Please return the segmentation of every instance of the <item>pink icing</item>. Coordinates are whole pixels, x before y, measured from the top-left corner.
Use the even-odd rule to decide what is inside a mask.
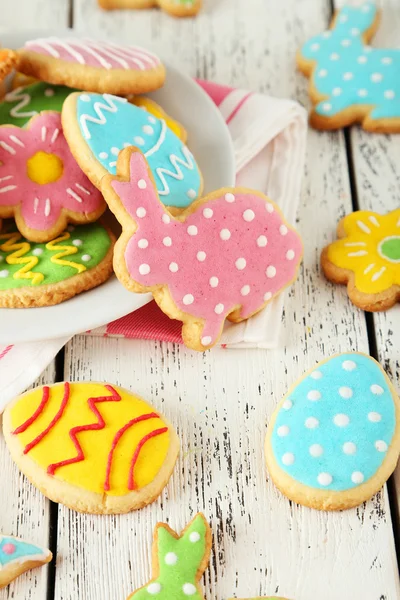
[[[230,190],[213,199],[205,199],[184,222],[172,218],[159,201],[148,174],[147,165],[142,153],[132,153],[130,161],[130,182],[113,181],[112,186],[120,198],[125,208],[137,224],[137,230],[126,246],[125,258],[130,277],[142,285],[150,287],[159,284],[167,284],[176,306],[181,310],[205,321],[201,340],[205,346],[215,341],[219,335],[226,317],[232,310],[241,306],[241,317],[246,318],[257,311],[293,279],[302,256],[302,243],[297,233],[288,227],[268,199],[255,193]]]
[[[5,554],[10,555],[14,554],[16,550],[16,546],[15,545],[11,543],[8,543],[3,545],[2,550]]]
[[[61,115],[55,112],[47,112],[32,118],[27,129],[23,129],[13,126],[0,126],[0,216],[3,208],[20,206],[21,214],[27,226],[35,230],[46,230],[55,225],[60,216],[62,208],[81,215],[97,211],[105,204],[102,195],[91,183],[76,162],[72,155],[62,132]],[[55,182],[41,185],[30,180],[27,174],[27,160],[40,151],[60,157],[64,167],[62,176]]]
[[[157,56],[145,49],[135,46],[121,46],[108,42],[102,42],[89,39],[82,39],[49,37],[26,42],[25,47],[27,50],[69,62],[101,68],[110,69],[138,70],[145,71],[153,69],[159,65],[160,61]]]

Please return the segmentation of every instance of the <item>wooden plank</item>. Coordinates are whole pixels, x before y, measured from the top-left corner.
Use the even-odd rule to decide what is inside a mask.
[[[43,30],[50,27],[53,31],[59,28],[65,28],[68,24],[69,20],[70,4],[69,0],[34,0],[18,0],[17,3],[2,1],[1,12],[0,32],[3,31],[9,33],[14,30],[19,31],[23,29],[38,29]]]
[[[60,559],[56,574],[56,599],[118,600],[146,581],[150,574],[150,545],[153,526],[161,518],[179,530],[195,511],[203,510],[213,526],[214,540],[212,562],[206,578],[206,598],[249,597],[275,592],[297,600],[351,598],[399,598],[398,579],[387,498],[384,491],[359,508],[341,513],[319,513],[289,503],[266,478],[262,446],[268,418],[285,390],[303,371],[325,356],[351,348],[368,352],[365,317],[350,306],[343,289],[324,282],[319,269],[319,251],[333,236],[333,224],[351,208],[351,203],[343,135],[310,133],[307,166],[298,222],[306,243],[304,266],[286,301],[282,347],[274,351],[226,351],[218,349],[198,355],[182,347],[153,342],[77,337],[67,347],[65,377],[75,380],[109,380],[143,395],[176,424],[182,440],[182,453],[170,484],[157,502],[139,512],[117,517],[81,516],[59,506],[58,546]],[[74,11],[77,27],[88,27],[101,35],[147,44],[191,74],[305,100],[307,83],[294,69],[294,52],[300,43],[329,23],[329,2],[256,0],[236,0],[206,1],[204,11],[195,21],[175,21],[157,11],[105,13],[85,0],[75,0]]]

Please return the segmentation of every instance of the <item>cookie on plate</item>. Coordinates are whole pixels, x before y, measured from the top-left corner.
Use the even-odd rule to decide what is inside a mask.
[[[8,125],[0,126],[0,217],[5,218],[15,217],[18,229],[29,241],[44,242],[50,241],[60,234],[69,223],[80,224],[92,222],[98,219],[107,207],[101,194],[91,183],[76,162],[70,151],[63,134],[60,114],[56,112],[44,112],[31,119],[25,128]]]
[[[209,562],[212,540],[211,530],[203,514],[198,513],[179,535],[166,524],[158,523],[155,528],[153,540],[152,555],[152,579],[141,588],[129,596],[128,600],[146,600],[151,596],[155,596],[161,600],[186,600],[189,596],[199,600],[204,599],[200,584],[200,580]]]
[[[310,118],[311,125],[319,129],[336,129],[359,121],[365,130],[375,132],[400,132],[400,49],[376,49],[368,45],[378,26],[379,20],[379,12],[375,3],[369,0],[357,6],[345,6],[335,15],[329,30],[314,37],[306,43],[298,53],[297,62],[301,71],[310,78],[310,95],[313,106]]]
[[[23,87],[19,87],[6,94],[0,105],[0,125],[6,124],[21,127],[25,126],[31,118],[43,111],[56,111],[61,113],[62,106],[67,96],[74,91],[64,86],[59,86],[53,85],[43,82],[37,82]]]
[[[32,390],[15,399],[5,410],[3,418],[3,429],[6,442],[13,458],[21,470],[44,495],[75,510],[88,513],[111,514],[124,513],[141,508],[155,500],[169,480],[179,451],[178,437],[170,424],[144,400],[116,386],[102,383],[72,383],[64,382]]]
[[[143,154],[138,150],[127,148],[119,154],[117,166],[118,176],[106,175],[102,181],[103,194],[123,228],[123,232],[116,244],[114,255],[114,269],[118,278],[127,289],[136,292],[151,292],[159,306],[169,317],[183,322],[182,335],[186,346],[201,351],[214,345],[219,339],[226,318],[238,323],[255,314],[295,279],[302,256],[302,243],[300,237],[285,221],[278,208],[263,194],[243,188],[219,190],[195,202],[176,218],[171,216],[160,201],[152,173]]]
[[[186,17],[196,15],[199,11],[202,4],[202,0],[98,0],[100,6],[106,10],[121,9],[138,9],[149,8],[158,6],[170,14],[177,17]]]
[[[17,55],[14,51],[7,49],[0,49],[0,82],[10,73],[17,68],[19,60]]]
[[[400,451],[399,398],[381,366],[372,357],[359,353],[350,352],[334,356],[318,364],[304,375],[289,391],[277,407],[268,426],[265,449],[268,470],[276,486],[290,499],[302,505],[321,510],[337,510],[350,508],[361,504],[378,492],[395,469]]]
[[[158,57],[154,54],[147,50],[136,46],[124,46],[109,42],[105,42],[88,39],[48,37],[29,41],[18,52],[20,71],[43,81],[94,92],[107,93],[120,95],[139,94],[154,90],[162,86],[165,79],[165,68]]]
[[[168,115],[160,105],[159,105],[153,100],[145,96],[134,96],[127,99],[137,106],[145,110],[152,115],[159,119],[164,120],[167,126],[182,142],[186,143],[187,139],[187,133],[184,127],[177,121]]]
[[[87,175],[94,185],[100,188],[102,177],[108,173],[116,174],[117,156],[123,148],[129,146],[138,147],[144,154],[152,171],[159,195],[165,205],[180,209],[187,207],[201,194],[203,185],[200,171],[193,156],[187,147],[167,126],[166,122],[132,104],[125,99],[112,96],[87,93],[76,93],[70,95],[64,103],[62,114],[63,128],[72,153],[82,169]]]
[[[13,537],[0,534],[0,589],[5,587],[22,574],[29,570],[43,565],[51,561],[52,557],[52,553],[48,550],[26,542],[18,538]]]
[[[347,284],[347,289],[350,300],[357,306],[363,310],[370,311],[378,311],[387,310],[400,300],[400,208],[385,215],[381,215],[371,211],[357,211],[344,217],[339,223],[337,233],[339,240],[328,245],[322,252],[321,263],[325,276],[334,283]]]
[[[98,223],[81,226],[71,226],[58,237],[48,243],[33,243],[26,240],[16,229],[14,223],[7,223],[0,233],[0,308],[19,308],[48,306],[60,303],[82,292],[98,286],[108,279],[112,274],[113,249],[115,238],[110,231]]]

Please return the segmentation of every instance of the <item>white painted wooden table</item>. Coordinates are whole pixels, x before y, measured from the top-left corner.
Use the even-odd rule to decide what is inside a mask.
[[[214,530],[212,561],[204,579],[205,599],[220,600],[277,593],[295,600],[399,600],[400,590],[395,544],[398,533],[396,488],[400,488],[400,474],[389,484],[391,506],[387,488],[357,509],[339,513],[321,513],[296,506],[285,499],[268,480],[263,460],[263,441],[269,416],[290,384],[317,361],[340,351],[357,350],[377,355],[399,388],[400,307],[371,318],[349,304],[345,290],[327,283],[321,275],[318,258],[321,248],[334,237],[338,218],[358,207],[386,211],[400,206],[400,136],[367,135],[355,127],[346,133],[309,133],[308,155],[297,225],[305,241],[305,259],[299,278],[285,304],[283,346],[275,351],[251,350],[214,350],[201,355],[172,344],[76,336],[42,377],[41,383],[62,379],[111,381],[131,389],[153,402],[178,428],[182,441],[182,453],[170,483],[157,502],[139,512],[117,517],[84,516],[48,502],[16,471],[0,438],[0,529],[50,546],[56,557],[51,566],[26,574],[0,594],[0,599],[65,600],[122,600],[149,578],[152,528],[161,519],[180,530],[197,510],[204,511]],[[205,8],[196,20],[177,21],[158,11],[106,13],[97,8],[96,0],[1,0],[0,31],[36,27],[57,29],[71,24],[84,31],[151,45],[160,55],[191,75],[307,102],[307,82],[294,68],[294,55],[299,44],[328,25],[332,10],[330,0],[205,0]],[[400,6],[398,0],[381,0],[386,10],[376,44],[400,46]]]

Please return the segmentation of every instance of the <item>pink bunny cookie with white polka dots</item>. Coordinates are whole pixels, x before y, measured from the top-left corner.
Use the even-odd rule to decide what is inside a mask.
[[[183,340],[188,347],[202,351],[218,342],[226,318],[238,323],[257,313],[275,296],[294,281],[302,256],[302,243],[298,234],[285,221],[278,208],[261,193],[243,188],[218,190],[192,204],[174,219],[160,201],[153,178],[143,154],[135,148],[126,148],[118,155],[117,176],[107,175],[102,179],[102,191],[108,204],[122,225],[123,232],[116,245],[114,256],[114,269],[121,283],[132,292],[151,292],[161,309],[171,318],[181,320]]]

